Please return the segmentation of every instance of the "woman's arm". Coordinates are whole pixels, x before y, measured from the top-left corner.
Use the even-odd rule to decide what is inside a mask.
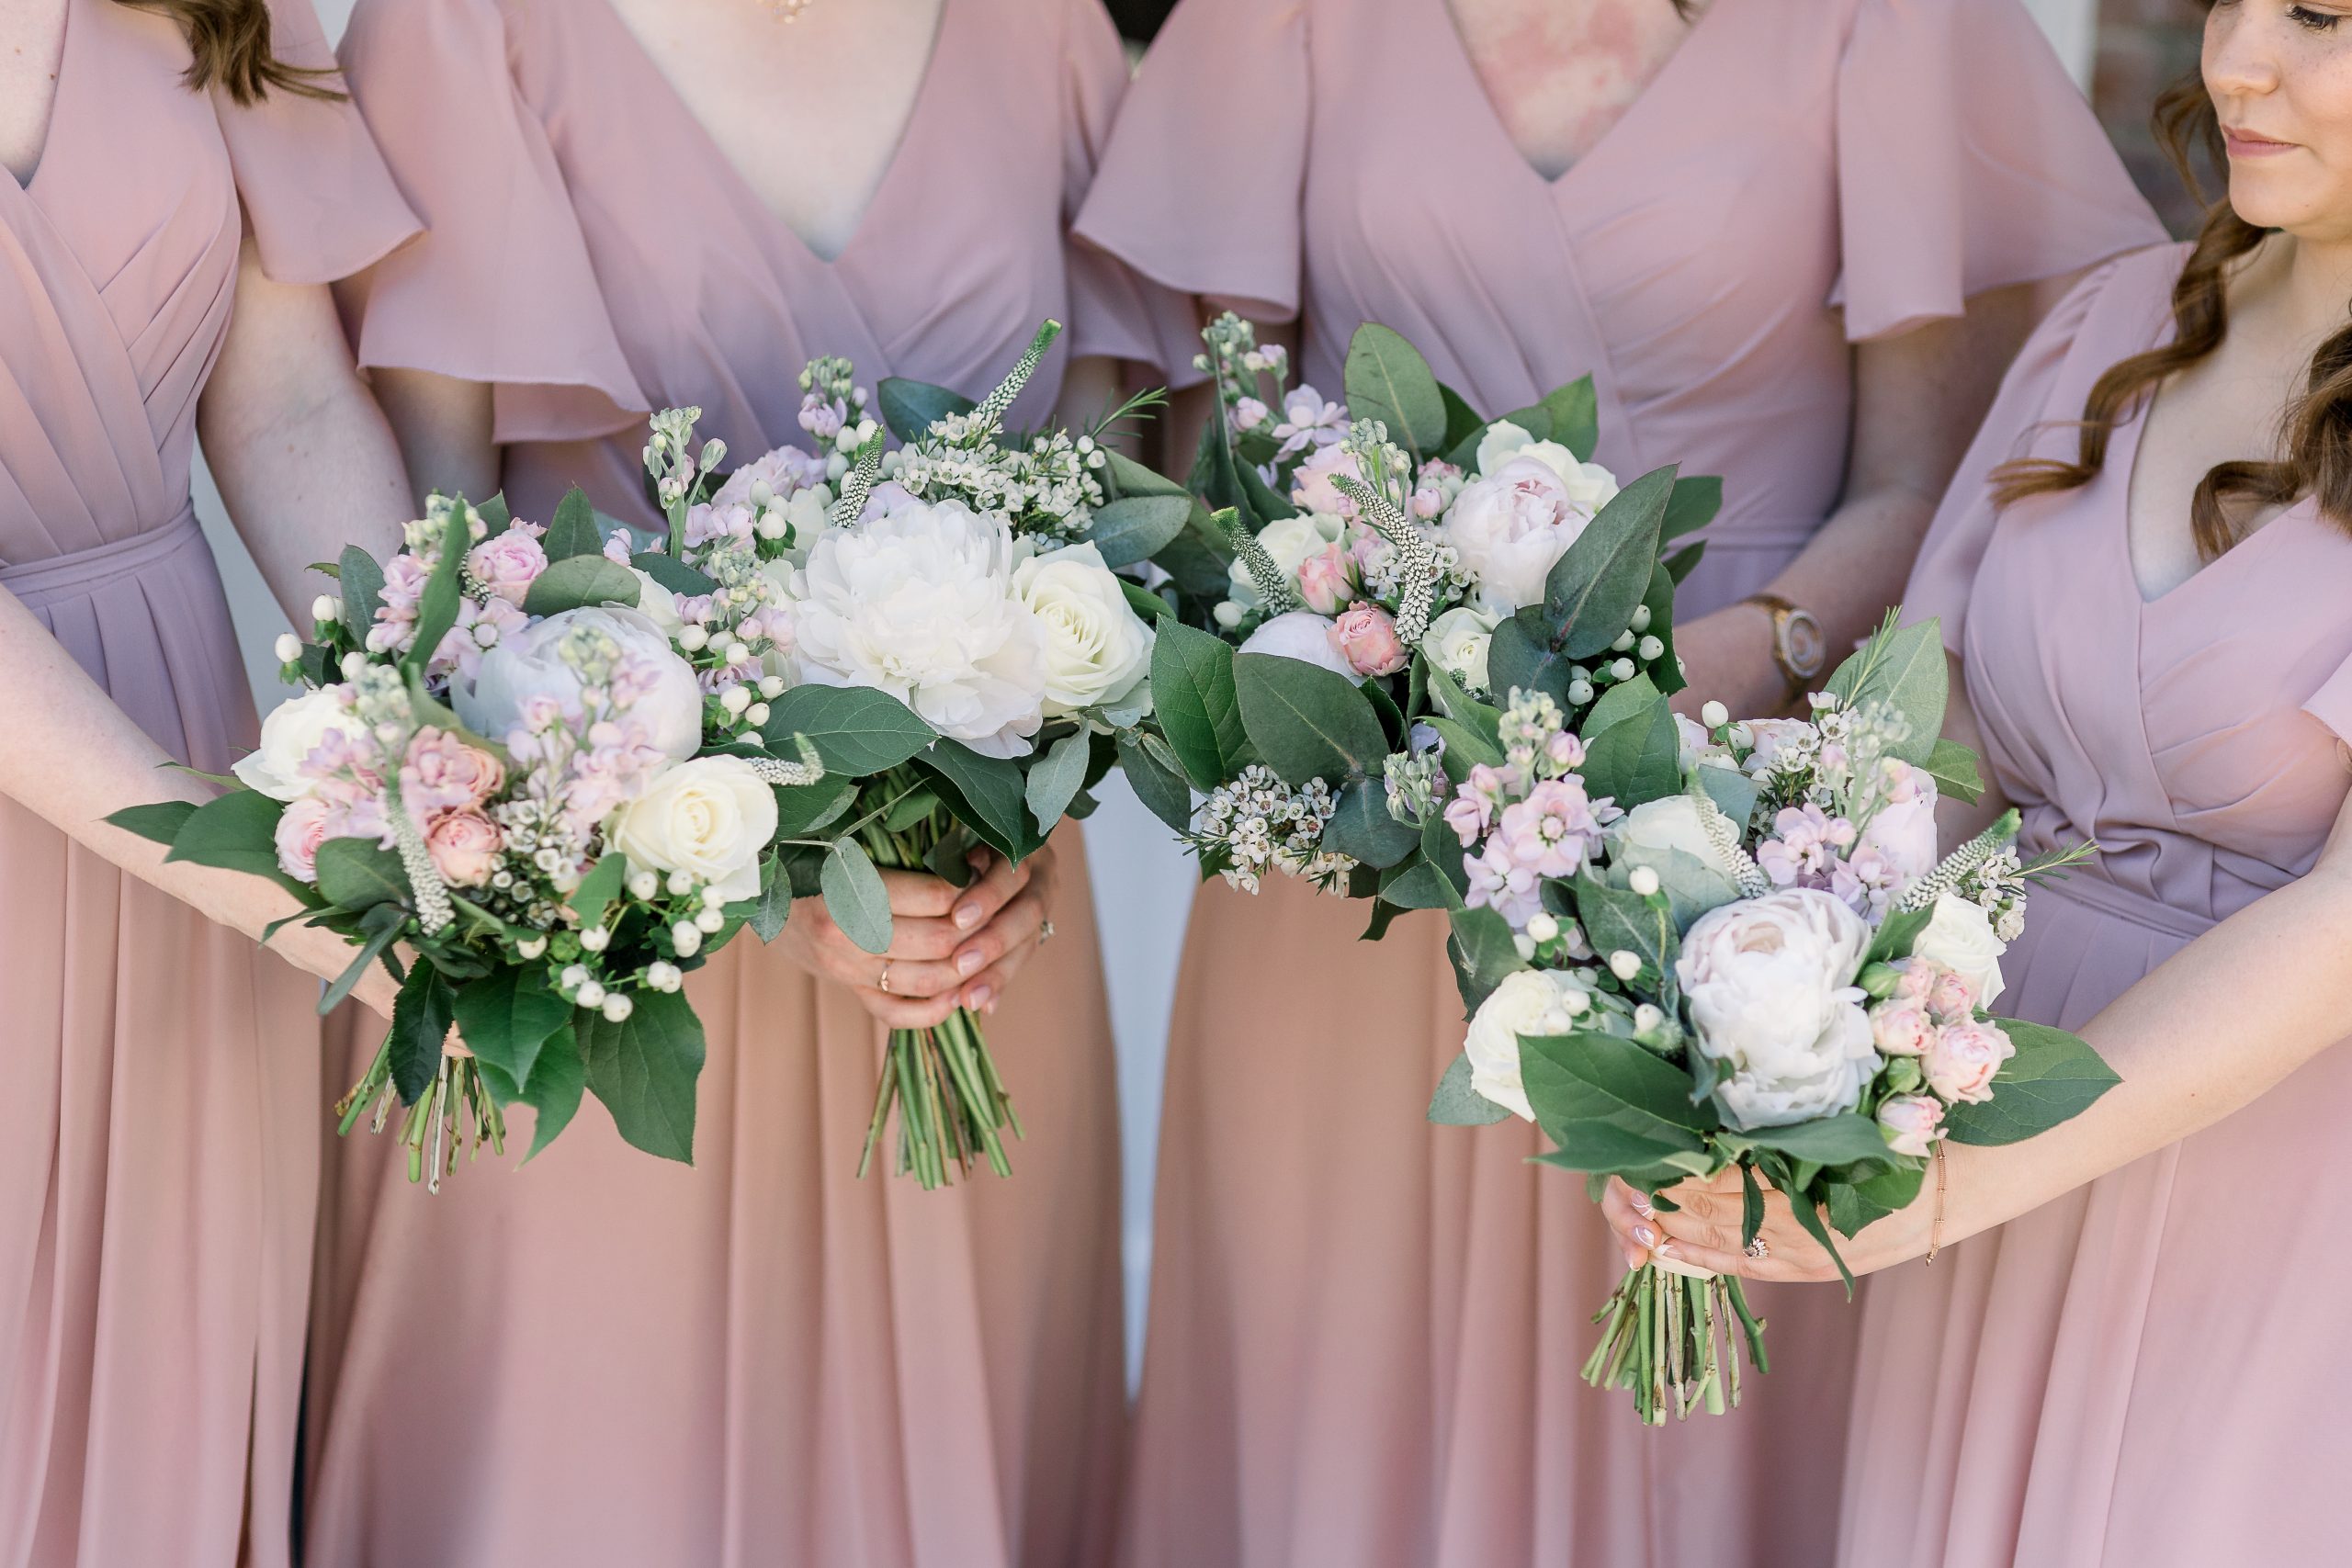
[[[354,367],[330,295],[325,287],[280,284],[264,275],[250,239],[242,254],[233,314],[221,353],[198,402],[198,435],[232,519],[277,598],[298,627],[310,625],[308,605],[328,585],[307,569],[353,543],[381,559],[400,546],[401,520],[413,515],[390,430]]]
[[[2254,1101],[2347,1034],[2352,1010],[2352,800],[2348,800],[2313,871],[2217,925],[2164,963],[2094,1017],[2079,1033],[2120,1075],[2121,1082],[2076,1118],[2024,1143],[1995,1148],[1947,1144],[1940,1241],[1946,1245],[1990,1228],[2211,1125]],[[1834,1280],[1835,1267],[1795,1222],[1783,1197],[1770,1195],[1764,1235],[1771,1255],[1760,1262],[1739,1255],[1740,1190],[1736,1172],[1731,1180],[1672,1190],[1681,1212],[1642,1215],[1629,1189],[1613,1182],[1607,1207],[1623,1237],[1634,1243],[1636,1227],[1657,1226],[1682,1258],[1706,1268],[1772,1280]],[[1935,1231],[1933,1180],[1911,1207],[1868,1228],[1838,1249],[1857,1274],[1926,1255]]]
[[[1809,611],[1823,626],[1830,668],[1872,629],[1901,595],[1928,526],[2015,356],[2047,302],[2062,294],[2069,280],[1989,291],[1972,299],[1964,318],[1937,322],[1855,349],[1855,412],[1845,492],[1835,511],[1795,559],[1765,591]],[[1703,700],[1723,700],[1735,715],[1767,715],[1785,709],[1791,695],[1774,660],[1772,617],[1758,605],[1743,602],[1676,627],[1677,649],[1687,664],[1690,685],[1676,703],[1694,716]]]

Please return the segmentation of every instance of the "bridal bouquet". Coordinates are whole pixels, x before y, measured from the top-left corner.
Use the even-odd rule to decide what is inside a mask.
[[[1153,555],[1162,600],[1173,609],[1154,655],[1157,726],[1126,769],[1140,795],[1186,839],[1204,868],[1253,893],[1272,869],[1376,899],[1374,935],[1400,909],[1447,907],[1451,837],[1430,807],[1444,771],[1476,752],[1471,714],[1498,694],[1542,694],[1566,716],[1603,712],[1624,725],[1603,750],[1630,755],[1673,735],[1666,697],[1683,684],[1671,640],[1674,585],[1699,558],[1694,543],[1660,560],[1660,548],[1712,519],[1721,483],[1659,470],[1625,486],[1590,459],[1599,433],[1589,378],[1501,420],[1479,419],[1400,335],[1374,324],[1357,332],[1346,359],[1346,406],[1289,383],[1280,350],[1259,347],[1248,324],[1227,315],[1204,333],[1225,416],[1207,431],[1192,482],[1218,511],[1197,515]]]
[[[1603,752],[1613,691],[1577,729],[1548,696],[1514,692],[1472,767],[1455,768],[1442,816],[1460,851],[1454,941],[1472,1017],[1464,1053],[1439,1086],[1430,1120],[1476,1125],[1514,1114],[1535,1122],[1558,1147],[1546,1162],[1655,1192],[1736,1166],[1746,1185],[1746,1239],[1754,1242],[1769,1182],[1826,1248],[1916,1199],[1937,1139],[1994,1145],[2026,1139],[2077,1114],[2118,1080],[2086,1043],[2060,1031],[1994,1017],[2005,947],[2023,931],[2027,885],[2083,858],[2086,846],[2020,862],[2015,813],[1939,863],[1934,812],[1940,793],[1975,798],[1975,763],[1967,750],[1939,739],[1947,670],[1935,623],[1896,631],[1892,619],[1810,699],[1810,717],[1734,722],[1713,703],[1699,726],[1679,718],[1634,774]],[[1602,1340],[1583,1371],[1591,1384],[1629,1388],[1645,1423],[1737,1403],[1735,1321],[1756,1367],[1766,1370],[1761,1331],[1736,1281],[1655,1262],[1631,1271],[1600,1314]]]
[[[135,807],[114,821],[171,846],[172,857],[268,875],[303,903],[303,919],[349,938],[357,952],[320,1003],[328,1011],[379,961],[401,982],[391,1027],[369,1070],[343,1105],[345,1132],[371,1107],[379,1130],[398,1103],[412,1176],[438,1186],[468,1138],[503,1150],[503,1107],[521,1100],[537,1111],[534,1154],[566,1127],[587,1090],[603,1100],[626,1140],[657,1156],[690,1161],[703,1030],[681,992],[684,976],[755,915],[776,859],[777,788],[815,788],[823,773],[812,751],[779,731],[780,753],[741,729],[742,705],[714,683],[708,660],[641,606],[641,576],[605,558],[593,509],[575,491],[546,526],[512,518],[503,504],[436,498],[386,563],[353,547],[329,567],[339,591],[316,602],[311,640],[282,637],[279,657],[308,690],[268,716],[260,743],[212,802]]]
[[[716,707],[754,748],[811,747],[823,776],[775,790],[778,847],[747,917],[764,940],[780,931],[793,897],[820,897],[845,935],[877,955],[889,948],[893,922],[877,867],[929,870],[962,886],[980,845],[1016,863],[1038,850],[1062,818],[1090,814],[1095,787],[1149,710],[1153,631],[1145,615],[1165,609],[1111,571],[1139,558],[1138,542],[1188,517],[1193,503],[1105,448],[1100,435],[1150,400],[1130,403],[1090,433],[1008,437],[1002,420],[1059,329],[1049,321],[1007,381],[980,404],[922,383],[886,379],[872,400],[845,360],[820,359],[804,370],[801,422],[817,452],[785,447],[722,475],[723,451],[694,447],[695,409],[657,415],[647,456],[650,488],[671,523],[666,549],[627,556],[642,581],[646,610],[699,659]],[[1009,1175],[1002,1132],[1021,1127],[977,1020],[960,1010],[935,1029],[892,1032],[860,1167],[865,1169],[894,1106],[899,1110],[898,1168],[932,1188],[980,1160]],[[904,444],[887,454],[871,400]]]

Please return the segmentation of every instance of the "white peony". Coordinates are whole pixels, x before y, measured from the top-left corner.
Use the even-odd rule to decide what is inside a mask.
[[[1620,488],[1612,473],[1599,464],[1579,461],[1565,445],[1550,441],[1536,442],[1527,431],[1508,421],[1498,421],[1482,437],[1476,454],[1476,472],[1483,476],[1495,474],[1504,464],[1518,458],[1530,458],[1545,463],[1558,476],[1573,502],[1593,515],[1615,498]]]
[[[640,569],[630,567],[630,570],[639,580],[639,596],[637,608],[668,637],[674,639],[684,625],[678,610],[678,596]]]
[[[1444,515],[1441,535],[1477,581],[1476,600],[1480,608],[1498,616],[1544,601],[1547,574],[1590,523],[1594,510],[1577,504],[1550,465],[1535,458],[1519,457],[1465,487]]]
[[[1492,635],[1498,619],[1468,605],[1460,605],[1434,618],[1420,646],[1431,661],[1462,682],[1468,692],[1486,692],[1490,682],[1489,661]]]
[[[687,760],[660,774],[639,796],[616,809],[606,822],[607,844],[627,856],[630,865],[665,873],[684,872],[697,882],[717,887],[729,902],[754,897],[760,887],[759,857],[778,827],[777,808],[773,792],[747,761],[732,756],[707,756]]]
[[[1242,644],[1238,652],[1284,658],[1313,664],[1345,677],[1354,685],[1363,686],[1367,677],[1356,671],[1333,641],[1331,634],[1338,624],[1331,619],[1303,609],[1278,615],[1262,624]]]
[[[1022,559],[1012,575],[1012,593],[1035,614],[1045,637],[1046,717],[1062,717],[1116,703],[1132,693],[1148,673],[1154,638],[1150,628],[1129,604],[1117,579],[1109,571],[1094,544],[1083,542]]]
[[[1681,852],[1736,886],[1738,869],[1730,856],[1719,852],[1707,834],[1701,803],[1687,794],[1657,798],[1635,807],[1614,829],[1611,860],[1614,865],[1664,867],[1668,852]]]
[[[1468,1028],[1464,1049],[1472,1068],[1472,1087],[1476,1093],[1529,1122],[1534,1116],[1524,1089],[1520,1049],[1520,1038],[1566,1035],[1577,1029],[1576,1017],[1587,1009],[1587,992],[1568,973],[1530,969],[1507,976],[1475,1013]]]
[[[2006,988],[1999,963],[2007,947],[1996,934],[1989,915],[1976,904],[1948,892],[1939,897],[1929,921],[1914,942],[1912,956],[1922,958],[1957,973],[1967,983],[1978,1007],[1988,1009]]]
[[[654,620],[638,610],[602,604],[561,612],[509,635],[483,654],[473,678],[452,681],[449,703],[469,729],[500,742],[520,725],[526,702],[537,697],[551,697],[568,710],[579,707],[584,682],[566,655],[566,641],[576,633],[593,633],[608,639],[653,675],[651,689],[632,704],[627,714],[644,728],[648,743],[677,761],[692,756],[701,744],[704,699],[695,673]]]
[[[263,720],[257,750],[233,763],[234,775],[248,786],[275,800],[289,802],[308,796],[315,785],[302,776],[302,763],[330,734],[364,735],[368,727],[348,708],[350,688],[334,684],[282,703]]]
[[[1345,524],[1338,517],[1308,513],[1274,520],[1257,535],[1257,541],[1289,581],[1295,585],[1301,567],[1308,558],[1341,537]],[[1245,565],[1238,558],[1228,568],[1230,596],[1246,605],[1261,603],[1257,588]]]
[[[816,543],[797,580],[801,596],[793,612],[800,678],[831,686],[871,686],[899,698],[937,730],[988,756],[1026,755],[1044,720],[1047,681],[1046,634],[1032,611],[1013,595],[1014,540],[1005,522],[975,513],[958,501],[906,504],[857,528],[830,531]]]
[[[1685,937],[1677,967],[1702,1055],[1733,1068],[1714,1095],[1730,1125],[1742,1129],[1793,1124],[1851,1111],[1880,1064],[1861,990],[1853,984],[1871,937],[1864,920],[1833,895],[1815,889],[1792,888],[1717,908],[1699,919]]]

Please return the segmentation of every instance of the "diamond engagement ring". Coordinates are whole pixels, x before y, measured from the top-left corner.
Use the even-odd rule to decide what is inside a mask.
[[[1744,1249],[1745,1255],[1752,1259],[1762,1260],[1770,1257],[1770,1247],[1760,1235],[1748,1242]]]
[[[887,995],[891,994],[890,973],[894,961],[886,960],[882,966],[877,982],[877,987],[881,993]]]

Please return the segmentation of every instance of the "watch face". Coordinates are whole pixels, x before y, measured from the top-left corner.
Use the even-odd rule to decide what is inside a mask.
[[[1797,610],[1785,616],[1782,626],[1782,638],[1784,656],[1790,667],[1801,677],[1808,680],[1819,673],[1826,660],[1826,639],[1819,623],[1809,614]]]

